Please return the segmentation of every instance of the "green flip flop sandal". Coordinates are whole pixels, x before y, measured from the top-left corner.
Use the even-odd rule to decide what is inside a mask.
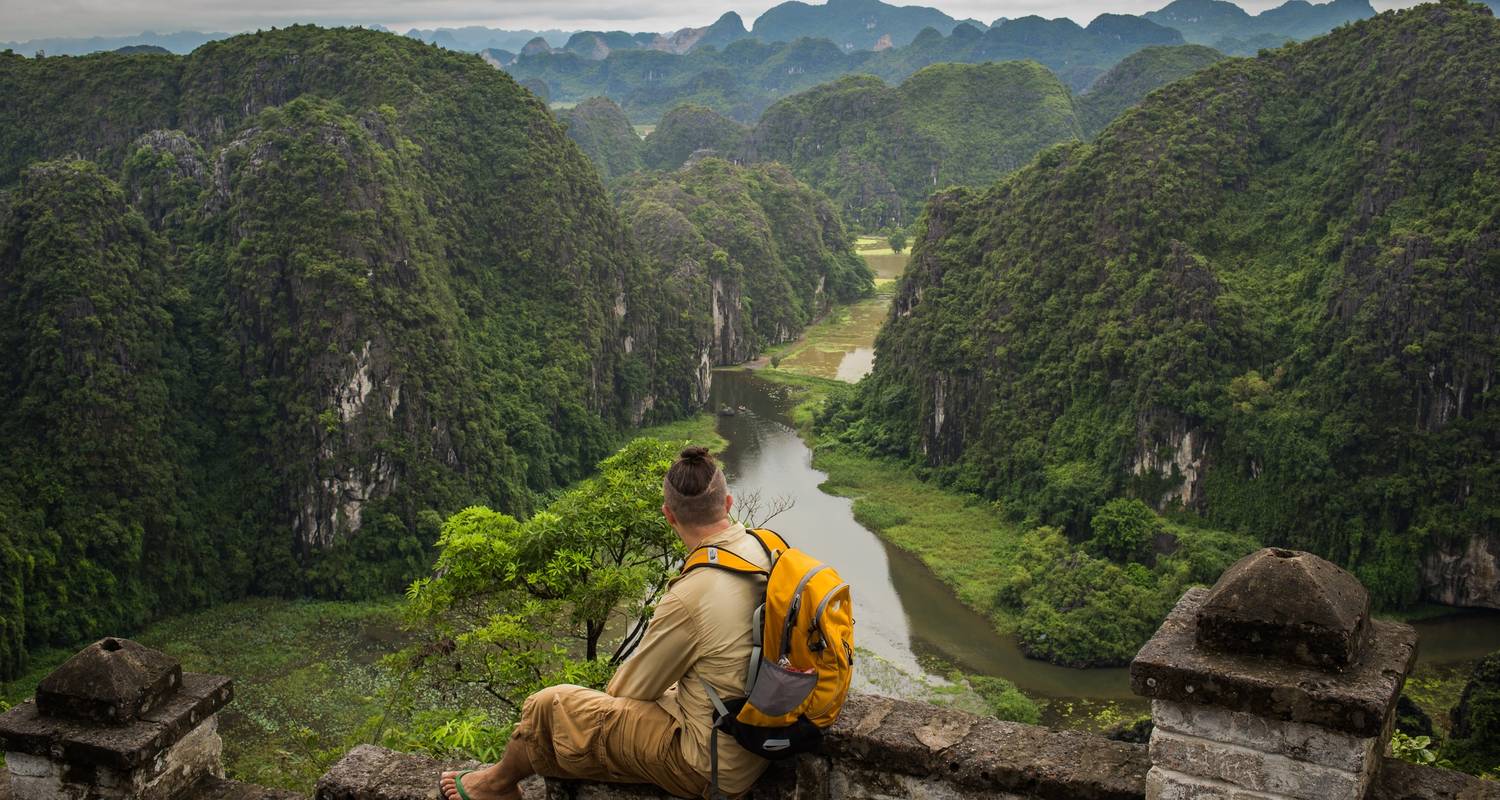
[[[462,782],[464,777],[476,771],[474,770],[465,770],[457,773],[454,777],[455,786],[461,800],[471,800],[464,787]],[[444,796],[441,790],[441,780],[440,783],[440,796]]]

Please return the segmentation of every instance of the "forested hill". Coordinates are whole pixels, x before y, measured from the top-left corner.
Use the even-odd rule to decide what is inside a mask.
[[[910,223],[931,191],[952,184],[983,185],[1023,165],[1045,147],[1061,141],[1079,138],[1082,132],[1070,91],[1055,75],[1034,61],[976,64],[941,64],[925,68],[895,88],[871,76],[851,76],[791,97],[770,108],[750,135],[746,150],[751,160],[783,162],[801,178],[831,196],[855,226],[865,230]]]
[[[608,179],[641,169],[643,144],[631,123],[617,104],[605,97],[586,99],[572,108],[559,110],[557,115],[568,135],[592,161],[604,179]]]
[[[1145,48],[1127,57],[1097,80],[1077,101],[1081,129],[1087,138],[1094,136],[1129,107],[1139,102],[1153,90],[1194,73],[1224,58],[1224,54],[1202,45],[1183,45]]]
[[[982,491],[1018,515],[1080,532],[1101,502],[1123,493],[1162,507],[1183,506],[1214,525],[1317,552],[1354,567],[1383,604],[1409,603],[1420,592],[1419,556],[1446,541],[1491,533],[1500,514],[1500,411],[1492,397],[1500,355],[1500,24],[1481,6],[1446,1],[1388,13],[1253,59],[1228,60],[1156,92],[1088,144],[1066,143],[987,191],[952,190],[933,198],[919,227],[911,266],[880,339],[874,375],[826,422],[850,441],[932,465],[947,480]]]
[[[696,151],[710,151],[723,156],[732,157],[739,154],[750,128],[703,106],[686,104],[670,110],[645,140],[643,158],[646,167],[653,169],[673,169],[685,163]]]
[[[671,416],[694,401],[700,356],[660,359],[655,340],[660,299],[595,172],[538,100],[479,59],[380,32],[296,27],[205,44],[189,57],[115,54],[41,59],[0,56],[0,347],[0,629],[0,677],[15,674],[29,646],[130,629],[152,615],[253,591],[353,595],[392,590],[429,565],[428,548],[444,516],[474,502],[524,513],[540,494],[574,480],[612,449],[620,427],[650,414]]]

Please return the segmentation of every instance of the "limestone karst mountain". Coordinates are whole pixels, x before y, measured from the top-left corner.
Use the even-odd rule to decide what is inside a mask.
[[[4,307],[0,364],[1,475],[0,673],[13,673],[25,648],[137,625],[154,614],[255,591],[353,596],[394,590],[428,564],[426,551],[443,516],[474,502],[525,512],[539,494],[575,479],[611,450],[622,425],[681,413],[703,392],[696,360],[674,366],[656,358],[656,292],[594,170],[534,96],[479,59],[382,32],[304,26],[211,42],[188,56],[102,54],[78,58],[0,57],[0,304]]]
[[[1225,60],[1150,95],[1088,144],[1063,145],[987,189],[944,192],[929,203],[891,319],[878,340],[875,373],[828,422],[851,442],[918,461],[1034,520],[1076,530],[1105,499],[1125,493],[1278,544],[1313,550],[1352,567],[1388,607],[1456,588],[1425,582],[1421,562],[1493,533],[1500,476],[1488,455],[1500,444],[1500,420],[1491,393],[1500,352],[1496,296],[1500,271],[1500,118],[1489,112],[1500,77],[1500,24],[1483,6],[1447,1],[1378,16],[1257,58]],[[1468,564],[1468,574],[1493,574],[1492,556]]]

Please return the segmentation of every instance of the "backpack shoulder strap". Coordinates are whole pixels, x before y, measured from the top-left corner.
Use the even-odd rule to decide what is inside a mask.
[[[736,573],[763,576],[768,575],[768,571],[748,560],[726,549],[715,546],[706,545],[696,548],[685,560],[681,572],[684,576],[690,571],[700,567],[715,568]]]
[[[749,530],[765,552],[769,561],[773,565],[782,553],[792,548],[787,541],[779,534],[769,529],[757,529]]]

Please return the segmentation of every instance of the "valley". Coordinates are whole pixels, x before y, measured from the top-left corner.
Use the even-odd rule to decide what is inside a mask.
[[[240,681],[242,702],[223,717],[233,777],[303,792],[356,743],[446,759],[498,758],[528,695],[557,683],[602,687],[631,654],[687,554],[663,513],[662,475],[691,441],[721,459],[744,521],[778,529],[851,582],[859,634],[854,688],[1007,720],[1141,740],[1152,709],[1125,670],[1169,614],[1252,552],[1310,563],[1366,588],[1337,611],[1344,641],[1359,644],[1363,615],[1411,623],[1421,638],[1394,731],[1394,758],[1500,776],[1500,407],[1494,403],[1500,350],[1500,24],[1489,4],[1446,0],[1378,13],[1364,0],[1298,1],[1252,14],[1224,0],[1180,0],[1143,15],[975,20],[872,0],[830,0],[664,31],[576,30],[553,16],[506,28],[279,25],[231,36],[176,34],[184,54],[142,40],[86,55],[0,53],[0,542],[0,708],[25,700],[62,657],[101,635],[125,635]]]

